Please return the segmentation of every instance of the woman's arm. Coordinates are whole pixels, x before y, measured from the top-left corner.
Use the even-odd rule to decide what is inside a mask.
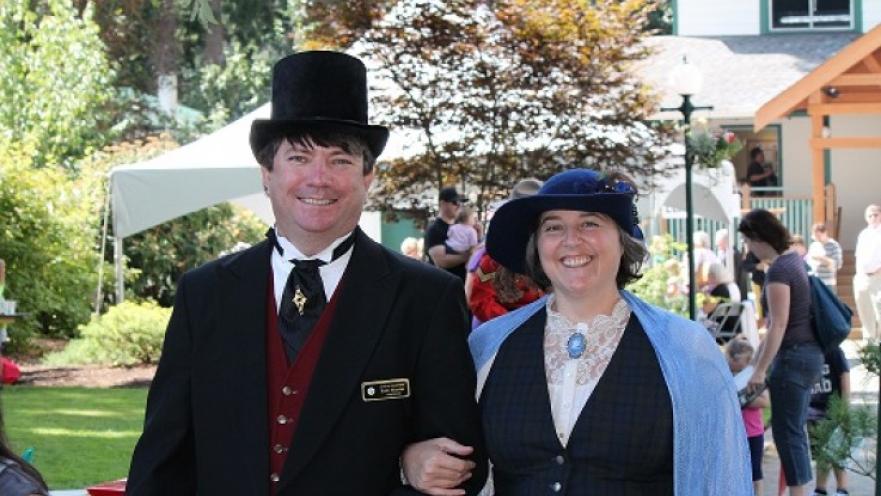
[[[766,408],[770,405],[770,401],[768,391],[764,391],[751,402],[747,406],[751,408]]]
[[[758,387],[765,382],[767,372],[780,347],[788,323],[790,304],[790,287],[783,283],[771,282],[766,285],[768,305],[768,331],[760,350],[760,354],[756,364],[756,369],[748,383],[753,387]]]

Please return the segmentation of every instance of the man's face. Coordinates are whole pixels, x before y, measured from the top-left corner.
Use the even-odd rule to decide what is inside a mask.
[[[363,156],[353,155],[337,147],[305,146],[283,140],[274,158],[272,171],[261,167],[263,183],[270,199],[280,232],[295,244],[299,243],[327,244],[351,231],[358,223],[368,190],[373,178],[373,173],[363,174]]]
[[[881,208],[871,206],[865,211],[865,216],[868,226],[873,227],[878,227],[881,223]]]
[[[439,203],[440,216],[445,219],[450,219],[455,218],[458,213],[460,206],[459,202],[449,202],[441,200]]]

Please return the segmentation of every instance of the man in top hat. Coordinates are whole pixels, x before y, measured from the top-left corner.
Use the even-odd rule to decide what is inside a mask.
[[[425,233],[425,246],[427,247],[428,261],[432,264],[442,268],[461,279],[464,284],[466,276],[466,264],[471,254],[470,252],[458,253],[450,249],[446,244],[449,227],[453,224],[462,203],[466,202],[467,198],[460,195],[454,187],[445,187],[439,191],[439,209],[438,216],[428,226]]]
[[[459,468],[472,475],[460,488],[476,494],[487,474],[474,395],[475,378],[466,342],[468,326],[462,286],[453,276],[384,249],[356,227],[373,177],[373,165],[389,137],[387,128],[368,124],[365,66],[357,59],[335,52],[304,52],[278,61],[273,74],[271,119],[254,121],[249,143],[261,167],[263,183],[277,220],[263,242],[190,271],[181,278],[158,369],[148,399],[144,431],[134,451],[127,487],[128,495],[218,494],[229,495],[365,495],[406,494],[414,490],[402,485],[399,458],[408,445],[434,437],[450,437],[469,447],[455,451]]]

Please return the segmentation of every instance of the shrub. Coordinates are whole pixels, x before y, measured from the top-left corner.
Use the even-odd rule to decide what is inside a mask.
[[[819,467],[824,467],[828,468],[839,463],[854,472],[875,479],[875,462],[873,453],[865,446],[864,441],[868,439],[874,439],[876,435],[876,416],[866,407],[850,407],[840,399],[837,395],[833,395],[830,399],[827,411],[827,417],[810,428],[811,433],[816,441],[817,449],[814,455]]]
[[[158,361],[161,351],[166,326],[170,317],[171,309],[159,307],[155,302],[149,300],[139,303],[126,301],[111,308],[106,314],[93,318],[88,324],[80,327],[81,337],[71,341],[65,349],[60,352],[48,355],[44,361],[47,365],[92,364],[107,364],[117,366],[127,366],[154,363]]]

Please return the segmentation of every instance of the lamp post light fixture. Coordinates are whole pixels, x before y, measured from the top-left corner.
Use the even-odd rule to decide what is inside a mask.
[[[685,153],[684,158],[685,164],[686,222],[686,237],[688,257],[689,295],[689,319],[696,320],[696,286],[694,254],[694,217],[692,191],[692,174],[693,158],[689,144],[690,120],[692,112],[699,110],[712,110],[713,106],[694,106],[691,101],[691,97],[700,92],[703,82],[701,71],[694,65],[689,63],[683,55],[682,63],[675,66],[668,77],[668,86],[678,94],[682,96],[682,102],[680,106],[675,108],[662,108],[661,111],[679,111],[683,117],[683,129]]]

